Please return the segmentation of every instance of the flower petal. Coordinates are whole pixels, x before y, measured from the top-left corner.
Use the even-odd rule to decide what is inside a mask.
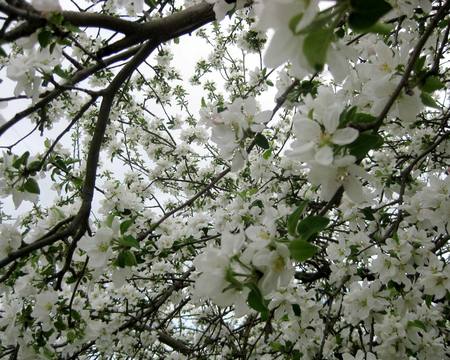
[[[359,131],[355,129],[348,127],[345,128],[336,130],[332,136],[331,140],[334,144],[339,145],[344,145],[349,144],[355,141],[359,135]]]
[[[296,135],[299,140],[310,141],[314,141],[314,140],[319,138],[321,133],[321,131],[320,127],[318,123],[314,121],[309,119],[304,118],[296,122],[294,122],[294,127]]]
[[[322,165],[327,166],[331,165],[333,161],[333,153],[332,149],[328,146],[324,146],[319,149],[315,155],[315,159],[318,163]]]
[[[364,202],[366,200],[364,194],[361,183],[354,177],[352,176],[348,176],[345,180],[343,184],[345,192],[350,199],[357,204]]]

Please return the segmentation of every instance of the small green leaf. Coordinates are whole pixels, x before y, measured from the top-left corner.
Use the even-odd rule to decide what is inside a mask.
[[[339,123],[341,127],[344,127],[349,123],[353,122],[353,119],[355,115],[357,112],[357,108],[356,106],[352,106],[352,107],[344,109],[340,115],[339,118]]]
[[[259,146],[260,148],[265,149],[269,149],[270,147],[270,145],[266,137],[260,133],[258,133],[255,137],[255,144]]]
[[[268,149],[262,153],[264,154],[262,155],[265,160],[267,160],[271,157],[272,153],[272,150],[270,149]]]
[[[81,32],[81,29],[78,27],[74,25],[67,21],[62,25],[64,26],[66,30],[77,33]]]
[[[412,321],[408,321],[407,326],[410,327],[416,327],[421,329],[425,331],[427,331],[425,324],[422,321],[418,320],[414,320]]]
[[[351,123],[356,124],[363,124],[361,123],[367,124],[376,123],[377,119],[375,116],[365,113],[355,113],[353,117]]]
[[[351,4],[352,10],[349,16],[348,21],[349,26],[353,29],[357,31],[369,31],[370,28],[375,25],[382,16],[389,12],[393,8],[390,4],[383,0],[351,0]]]
[[[34,173],[40,170],[41,166],[41,162],[37,160],[33,161],[27,166],[29,172]]]
[[[67,327],[65,323],[64,323],[60,317],[59,316],[56,322],[54,322],[54,324],[55,328],[60,331],[62,331],[66,329]]]
[[[382,22],[378,22],[376,23],[365,30],[365,32],[374,33],[384,35],[388,35],[394,30],[394,26],[390,24],[387,24]]]
[[[299,317],[300,315],[301,317],[301,309],[299,305],[297,304],[292,304],[292,308],[295,315]]]
[[[0,49],[0,57],[7,57],[7,54],[1,46]]]
[[[241,289],[242,291],[243,287],[242,283],[238,280],[237,279],[231,267],[228,267],[225,274],[225,280],[231,284],[233,288],[234,288],[240,291]]]
[[[113,214],[109,214],[107,217],[105,222],[107,226],[111,228],[112,226],[113,220],[114,222],[115,215]]]
[[[255,310],[259,312],[261,315],[262,320],[267,320],[269,312],[267,306],[267,302],[262,295],[262,294],[259,289],[256,285],[252,283],[249,283],[245,285],[250,289],[250,291],[247,298],[247,302],[250,307]]]
[[[350,149],[350,154],[354,156],[359,159],[365,157],[370,150],[376,149],[382,146],[383,142],[383,138],[377,134],[373,134],[364,132],[360,134],[358,138],[352,143],[346,146]]]
[[[121,234],[125,234],[129,228],[134,222],[134,219],[130,219],[123,221],[120,225],[120,230]]]
[[[28,178],[26,182],[24,183],[23,188],[25,191],[31,193],[36,194],[40,194],[40,190],[37,181],[32,178]]]
[[[136,258],[133,252],[129,250],[124,250],[119,253],[116,263],[119,267],[125,267],[138,265],[137,264]]]
[[[364,208],[361,210],[364,215],[364,218],[369,221],[374,221],[375,219],[374,215],[373,217],[374,212],[371,208],[370,206],[365,208]]]
[[[277,352],[284,351],[285,346],[278,342],[274,342],[270,343],[271,348],[275,351]]]
[[[310,216],[300,221],[297,227],[297,231],[301,238],[306,241],[312,236],[316,234],[326,228],[329,222],[328,218],[320,216]]]
[[[422,90],[427,93],[431,93],[444,87],[444,85],[437,76],[428,76],[425,81],[425,82],[422,86]]]
[[[300,217],[302,214],[305,208],[308,203],[307,201],[302,201],[295,211],[290,215],[289,216],[287,220],[287,225],[288,233],[293,236],[297,236],[297,227]]]
[[[46,29],[42,29],[38,34],[38,40],[41,47],[44,48],[48,46],[51,42],[53,36],[52,32]]]
[[[12,166],[17,169],[18,169],[22,166],[20,165],[26,165],[29,157],[30,153],[29,151],[26,151],[19,157],[13,161]]]
[[[295,240],[291,241],[288,246],[291,254],[291,258],[299,262],[303,262],[313,257],[319,250],[319,248],[312,244],[307,241],[300,238]]]
[[[327,28],[319,28],[309,32],[306,36],[304,40],[303,49],[304,54],[310,65],[317,71],[322,70],[325,63],[328,49],[332,41],[333,37],[333,31]]]
[[[296,29],[303,16],[303,13],[299,13],[291,18],[289,22],[289,28],[296,36],[297,32]]]
[[[351,0],[350,3],[353,10],[363,13],[372,14],[384,14],[391,10],[392,6],[384,0]]]
[[[59,76],[64,79],[69,79],[70,77],[70,76],[67,71],[64,71],[61,67],[60,65],[56,65],[53,70],[55,74],[57,74]]]
[[[139,248],[140,245],[137,239],[130,235],[126,235],[124,236],[119,238],[119,244],[122,246],[131,248],[132,247]]]
[[[440,109],[440,107],[429,93],[423,92],[422,92],[420,96],[422,102],[425,106],[433,108]]]
[[[416,61],[414,65],[414,71],[416,74],[422,71],[423,68],[425,64],[426,58],[426,56],[420,56]]]
[[[49,15],[51,16],[48,16],[48,20],[51,24],[58,25],[62,25],[64,20],[64,16],[59,12],[54,12]]]

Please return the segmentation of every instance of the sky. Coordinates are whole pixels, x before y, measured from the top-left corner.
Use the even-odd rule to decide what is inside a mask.
[[[202,93],[199,87],[190,86],[188,80],[194,72],[195,65],[199,59],[206,58],[211,50],[203,40],[192,34],[183,36],[177,44],[170,45],[173,56],[172,65],[182,74],[184,83],[189,93],[189,102],[192,114],[197,115],[200,108]],[[51,130],[46,130],[42,138],[37,130],[28,138],[13,148],[13,152],[20,155],[29,150],[32,154],[43,150],[43,143],[45,138],[55,138],[68,123],[68,118],[55,123]],[[31,130],[34,126],[29,119],[25,119],[7,131],[0,140],[0,146],[7,146],[15,142]],[[49,177],[39,180],[41,191],[39,203],[44,206],[49,206],[53,203],[57,195],[55,191],[51,189],[52,183]],[[14,209],[11,197],[0,199],[0,208],[5,212],[15,216],[26,213],[32,208],[32,204],[24,201],[18,209]],[[28,100],[16,100],[8,102],[7,107],[1,110],[3,116],[7,120],[14,116],[17,112],[23,110],[32,103]],[[0,71],[0,77],[3,81],[0,85],[0,92],[4,97],[13,95],[15,83],[6,77],[6,67]],[[273,108],[275,89],[265,94],[260,100],[264,105],[263,110]],[[72,146],[70,137],[68,133],[59,143],[70,150]],[[73,4],[68,0],[62,0],[61,4],[64,10],[75,10]],[[259,62],[256,56],[247,58],[251,69],[257,66]],[[120,175],[122,167],[113,164],[114,171]],[[98,195],[94,200],[93,209],[98,208]],[[161,113],[161,109],[152,109],[156,114]],[[144,65],[143,71],[148,71]],[[0,148],[0,153],[6,150]]]

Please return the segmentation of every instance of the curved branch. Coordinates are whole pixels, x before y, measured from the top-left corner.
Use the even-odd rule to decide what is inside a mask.
[[[103,69],[112,64],[122,60],[125,60],[132,56],[141,48],[137,46],[104,60],[103,62],[78,71],[74,74],[70,80],[66,82],[63,86],[55,89],[46,94],[43,94],[43,98],[35,104],[17,114],[0,127],[0,137],[9,129],[23,119],[34,112],[44,107],[63,93],[69,89],[67,87],[72,86],[86,79],[90,76],[98,71]]]

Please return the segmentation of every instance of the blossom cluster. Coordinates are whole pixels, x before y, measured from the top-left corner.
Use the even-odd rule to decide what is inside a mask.
[[[34,0],[1,6],[0,57],[6,92],[0,99],[0,148],[0,354],[17,359],[141,359],[287,359],[374,360],[378,359],[439,360],[449,357],[450,242],[450,130],[447,73],[450,2],[430,0],[361,0],[341,1],[295,0],[83,1],[70,3],[53,0]],[[184,64],[186,52],[197,59],[194,69]],[[9,120],[5,114],[20,108]],[[191,51],[201,43],[200,55]]]

